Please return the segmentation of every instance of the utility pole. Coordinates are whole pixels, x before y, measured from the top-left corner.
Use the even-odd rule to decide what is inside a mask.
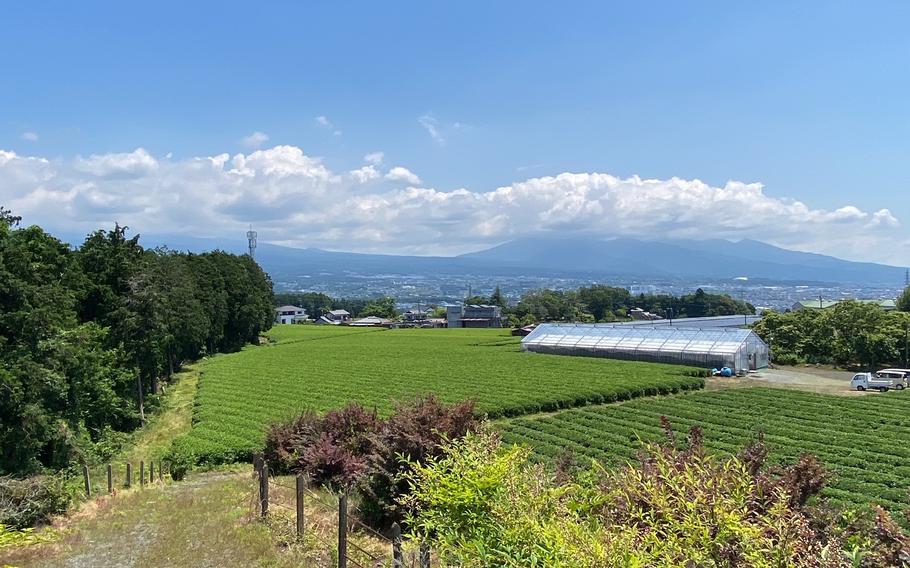
[[[741,299],[742,304],[743,302],[744,314],[744,326],[748,326],[748,322],[747,318],[748,316],[746,307],[746,303],[744,297],[745,292],[743,287],[741,287],[740,293]]]
[[[908,368],[908,347],[910,347],[910,321],[905,321],[905,342],[904,365],[904,369]]]

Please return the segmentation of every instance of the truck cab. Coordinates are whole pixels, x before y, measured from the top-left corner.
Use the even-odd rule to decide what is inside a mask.
[[[878,377],[875,373],[859,373],[854,375],[851,381],[851,388],[858,391],[873,390],[878,390],[884,393],[894,386],[893,379]]]

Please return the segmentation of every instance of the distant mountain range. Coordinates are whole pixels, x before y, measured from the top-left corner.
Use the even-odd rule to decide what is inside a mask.
[[[716,239],[706,240],[648,241],[628,238],[606,239],[567,238],[563,239],[529,237],[512,241],[486,250],[461,257],[517,266],[545,266],[549,269],[639,275],[727,278],[746,277],[753,279],[795,281],[902,283],[906,274],[904,268],[872,263],[848,261],[824,255],[787,250],[754,240],[729,241]]]
[[[757,241],[695,240],[654,241],[626,238],[604,239],[581,237],[524,237],[478,252],[451,257],[413,256],[335,252],[312,248],[300,249],[260,243],[256,253],[257,261],[276,279],[322,274],[350,274],[365,275],[398,274],[424,275],[428,274],[512,276],[528,275],[547,276],[609,275],[648,278],[704,278],[723,279],[747,277],[751,280],[882,284],[902,285],[906,269],[882,264],[848,261],[824,255],[787,250]],[[218,249],[236,253],[247,252],[246,242],[239,239],[214,239],[158,235],[143,235],[140,242],[147,247],[165,245],[174,250],[204,251]],[[81,242],[82,238],[72,238],[70,242]]]

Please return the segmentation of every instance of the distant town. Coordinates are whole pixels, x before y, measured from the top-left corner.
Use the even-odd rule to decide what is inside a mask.
[[[594,284],[601,284],[627,288],[632,295],[647,294],[664,294],[676,296],[693,292],[699,288],[711,293],[724,294],[750,303],[760,311],[767,309],[786,311],[801,301],[834,301],[844,299],[879,300],[894,300],[905,287],[904,282],[896,282],[892,285],[878,284],[821,283],[739,279],[658,279],[642,280],[619,277],[598,279],[576,277],[536,276],[500,276],[466,275],[459,277],[446,274],[372,274],[356,273],[342,274],[322,273],[304,277],[290,277],[272,274],[276,292],[306,291],[323,293],[336,298],[365,298],[389,296],[396,298],[400,310],[404,311],[421,305],[455,303],[473,295],[489,296],[498,285],[509,302],[517,302],[523,293],[535,289],[571,290]]]

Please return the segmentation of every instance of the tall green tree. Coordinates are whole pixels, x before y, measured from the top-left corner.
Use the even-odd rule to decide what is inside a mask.
[[[364,317],[372,316],[389,319],[392,319],[398,316],[398,312],[395,305],[395,299],[390,297],[383,297],[371,301],[360,314]]]
[[[910,285],[903,290],[903,291],[897,300],[897,309],[903,312],[910,312]]]
[[[133,430],[143,420],[146,396],[156,391],[159,380],[169,378],[183,362],[205,353],[236,350],[257,339],[272,324],[272,283],[253,259],[219,252],[197,255],[142,249],[138,236],[128,237],[125,227],[91,233],[77,251],[36,227],[19,228],[20,219],[0,207],[0,473],[27,473],[66,466],[74,459],[87,460],[112,432]]]

